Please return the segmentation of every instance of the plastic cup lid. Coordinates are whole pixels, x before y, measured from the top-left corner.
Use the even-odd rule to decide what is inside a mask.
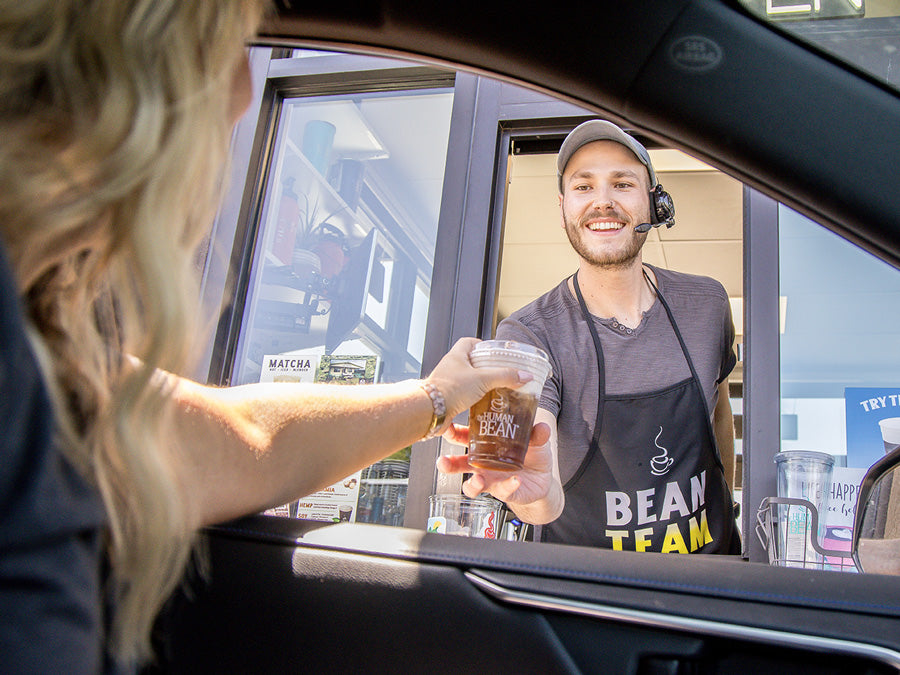
[[[430,503],[449,502],[456,502],[460,504],[471,505],[477,505],[486,506],[492,508],[496,508],[500,506],[501,502],[487,494],[483,494],[475,497],[469,497],[463,494],[449,493],[443,493],[439,494],[433,494],[429,496]]]
[[[794,450],[792,451],[783,451],[776,454],[774,460],[775,464],[787,461],[815,461],[824,463],[830,465],[834,465],[834,457],[827,453],[816,451]]]
[[[537,377],[549,378],[551,370],[549,359],[545,351],[532,345],[515,341],[505,340],[486,340],[477,344],[470,353],[470,360],[474,366],[505,366],[514,367],[526,370],[532,373]]]

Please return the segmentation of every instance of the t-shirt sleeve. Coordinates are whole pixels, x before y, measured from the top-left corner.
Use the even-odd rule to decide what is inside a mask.
[[[737,363],[737,357],[735,351],[735,330],[730,303],[726,301],[725,305],[723,335],[723,349],[720,372],[717,382],[719,385],[730,375]]]
[[[0,422],[4,426],[0,438],[0,650],[3,673],[97,673],[103,668],[103,614],[100,599],[103,508],[96,493],[57,449],[50,401],[24,331],[20,305],[5,259],[0,249],[0,390]]]
[[[547,353],[550,360],[552,372],[545,382],[539,403],[539,407],[545,409],[557,417],[561,407],[561,388],[559,378],[561,371],[559,365],[555,363],[554,352],[540,335],[521,320],[514,314],[500,322],[497,328],[495,339],[517,341],[537,347],[543,350]]]

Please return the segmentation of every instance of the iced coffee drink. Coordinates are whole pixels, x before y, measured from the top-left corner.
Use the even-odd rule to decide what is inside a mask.
[[[470,409],[468,459],[469,466],[489,470],[514,471],[522,468],[530,437],[540,395],[544,382],[550,373],[550,366],[546,354],[536,347],[511,341],[485,341],[477,345],[470,356],[472,364],[477,367],[511,367],[531,372],[535,378],[518,389],[501,388],[493,389]]]

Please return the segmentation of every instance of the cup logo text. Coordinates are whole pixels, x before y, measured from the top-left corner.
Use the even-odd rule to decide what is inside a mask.
[[[515,415],[509,412],[509,403],[503,395],[495,393],[490,402],[490,410],[478,415],[479,432],[482,437],[490,436],[510,439],[514,438],[519,427],[515,420]]]

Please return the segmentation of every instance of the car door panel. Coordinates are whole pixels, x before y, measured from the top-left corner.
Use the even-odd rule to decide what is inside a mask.
[[[417,673],[525,672],[578,673],[541,615],[496,603],[469,582],[458,567],[414,560],[404,556],[392,557],[274,541],[219,530],[210,535],[207,542],[212,563],[208,583],[195,579],[185,594],[176,597],[159,627],[166,637],[158,649],[160,671],[173,673],[362,672]]]
[[[486,672],[560,673],[747,672],[748,664],[789,672],[895,672],[900,669],[900,592],[878,577],[770,567],[733,558],[624,553],[555,545],[484,540],[425,533],[417,530],[358,524],[325,526],[259,516],[212,528],[205,537],[210,566],[207,580],[194,576],[185,592],[175,598],[160,625],[161,672]]]

